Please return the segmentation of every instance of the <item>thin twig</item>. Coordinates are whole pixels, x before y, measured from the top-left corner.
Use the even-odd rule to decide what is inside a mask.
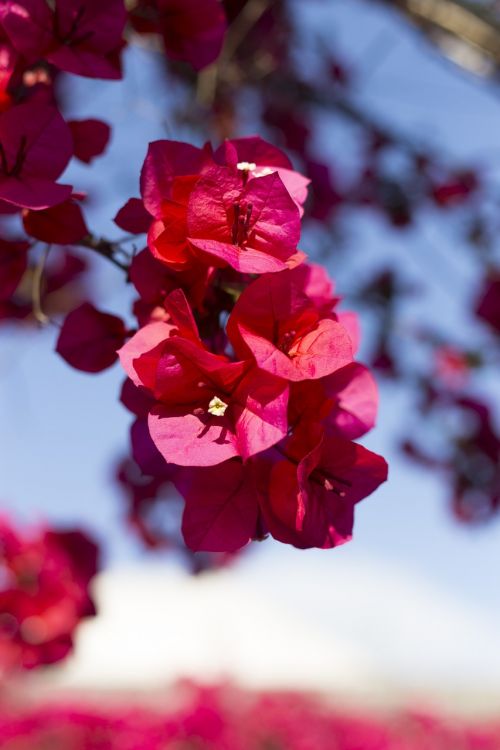
[[[44,272],[51,245],[47,244],[44,249],[37,264],[34,268],[32,282],[32,304],[33,314],[35,318],[41,325],[45,326],[50,322],[50,318],[43,311],[41,298]]]
[[[117,267],[128,274],[129,270],[129,264],[123,263],[114,256],[117,249],[117,244],[103,238],[99,238],[91,235],[77,243],[78,246],[85,247],[94,251],[103,257],[107,258],[111,262]]]
[[[272,0],[250,0],[236,17],[229,28],[227,33],[222,51],[216,63],[208,67],[198,75],[197,86],[197,99],[199,103],[207,107],[211,107],[214,101],[221,72],[225,71],[238,48],[252,29],[269,7]]]

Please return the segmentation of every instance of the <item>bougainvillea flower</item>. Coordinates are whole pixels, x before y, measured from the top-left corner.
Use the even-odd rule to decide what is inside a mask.
[[[214,158],[219,161],[238,170],[244,182],[253,178],[268,175],[276,171],[299,209],[300,215],[304,214],[302,207],[307,197],[307,189],[310,182],[308,178],[293,170],[293,166],[289,159],[280,149],[257,136],[251,136],[228,141],[215,152]]]
[[[43,0],[7,0],[0,9],[0,22],[12,45],[31,63],[44,59],[62,70],[79,75],[93,78],[116,79],[122,77],[118,56],[122,43],[122,35],[126,19],[126,13],[123,0],[107,0],[103,3],[99,0],[56,0],[53,4]]]
[[[301,215],[303,212],[302,207],[307,197],[307,188],[310,182],[308,178],[293,170],[293,165],[285,154],[275,146],[265,141],[258,136],[251,136],[227,141],[213,154],[216,160],[238,170],[243,181],[277,172],[288,191],[298,207]]]
[[[174,292],[169,298],[171,317],[169,322],[156,322],[142,328],[123,346],[119,353],[123,367],[136,385],[148,388],[158,403],[149,412],[149,427],[151,435],[157,447],[167,461],[181,465],[205,466],[214,465],[235,456],[248,457],[273,445],[286,435],[288,388],[285,381],[255,369],[250,362],[231,362],[225,357],[213,354],[204,347],[199,338],[187,305],[183,309],[180,292]],[[179,314],[174,312],[174,302],[178,302]]]
[[[195,70],[200,70],[216,60],[221,51],[227,24],[222,5],[218,0],[157,0],[159,15],[159,28],[163,38],[167,55],[172,59],[185,61],[191,64]]]
[[[213,371],[214,361],[192,361],[201,350],[184,346],[176,338],[170,345],[176,352],[169,357],[168,366],[177,368],[190,391],[184,393],[185,403],[165,404],[165,398],[149,413],[149,428],[153,440],[165,459],[183,466],[208,466],[220,463],[234,456],[240,456],[245,459],[270,447],[283,438],[287,431],[286,409],[288,397],[287,383],[261,371],[253,370],[243,379],[239,363],[229,363]],[[197,393],[195,389],[198,383],[203,383]]]
[[[179,471],[173,481],[185,500],[182,528],[184,539],[189,548],[196,551],[233,552],[245,545],[256,536],[259,511],[258,497],[254,485],[254,465],[246,465],[236,458],[214,467],[184,469]]]
[[[288,396],[288,388],[286,382],[261,371],[249,369],[248,363],[232,362],[212,354],[193,342],[179,337],[173,337],[168,342],[158,365],[156,392],[159,402],[149,415],[149,428],[154,442],[167,461],[183,465],[206,466],[220,463],[234,456],[246,458],[271,446],[283,438],[287,430],[286,412]]]
[[[28,235],[47,243],[64,244],[77,243],[89,234],[81,208],[75,200],[69,199],[53,207],[37,211],[27,210],[23,211],[23,222],[24,228]]]
[[[72,648],[74,631],[81,619],[95,614],[95,609],[89,595],[88,586],[98,569],[98,551],[96,545],[79,530],[62,531],[42,530],[37,533],[21,534],[3,519],[0,523],[0,570],[2,574],[2,585],[0,589],[0,671],[8,671],[18,668],[31,669],[40,665],[53,663],[65,657]]]
[[[186,143],[168,140],[159,140],[149,144],[148,151],[141,172],[140,182],[142,199],[145,207],[150,214],[156,218],[162,218],[162,207],[164,200],[172,200],[172,186],[175,178],[184,176],[199,175],[208,157],[208,152]]]
[[[293,381],[323,378],[352,361],[352,348],[349,335],[342,325],[330,318],[321,318],[316,308],[303,293],[302,274],[299,269],[273,274],[267,274],[252,282],[241,294],[230,316],[227,327],[228,335],[237,355],[241,358],[253,357],[260,368],[280,377]]]
[[[304,381],[293,384],[290,394],[289,417],[291,424],[296,425],[300,420],[321,422],[329,434],[350,439],[356,439],[367,433],[375,424],[378,406],[378,392],[375,380],[368,368],[358,363],[353,362],[322,379],[314,382]]]
[[[207,170],[200,178],[190,197],[188,209],[188,238],[192,246],[211,257],[214,264],[229,265],[241,273],[263,273],[280,271],[296,265],[305,257],[297,249],[300,233],[300,216],[296,205],[276,172],[249,181],[243,186],[240,178],[228,168],[215,167]]]
[[[0,199],[20,207],[39,209],[47,208],[60,203],[71,195],[71,186],[57,184],[55,180],[61,175],[72,155],[73,145],[69,128],[57,110],[48,106],[31,103],[26,103],[15,106],[0,115]]]
[[[95,119],[69,121],[68,124],[73,138],[74,150],[74,156],[84,163],[89,164],[95,158],[101,155],[105,150],[108,144],[111,132],[110,126],[105,122]]]
[[[262,506],[266,524],[274,538],[301,548],[317,547],[330,549],[351,539],[354,520],[354,505],[375,490],[387,477],[387,464],[382,457],[353,442],[324,434],[323,430],[315,426],[308,426],[295,433],[282,450],[282,457],[272,466],[268,493],[263,497]]]
[[[99,372],[113,364],[118,358],[117,351],[124,343],[126,331],[123,321],[119,317],[99,311],[87,301],[67,315],[62,326],[57,343],[56,350],[68,364],[79,370],[92,373]]]
[[[8,300],[16,290],[27,268],[27,252],[30,245],[26,242],[16,242],[0,239],[0,300]]]

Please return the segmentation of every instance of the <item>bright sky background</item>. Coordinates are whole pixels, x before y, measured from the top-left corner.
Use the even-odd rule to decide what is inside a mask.
[[[353,642],[367,665],[401,680],[437,680],[437,672],[460,685],[491,681],[500,692],[500,590],[498,584],[500,528],[498,521],[480,529],[467,529],[453,521],[447,508],[447,487],[401,459],[394,446],[403,414],[412,415],[404,393],[391,386],[382,387],[379,425],[364,443],[386,456],[390,465],[390,481],[357,508],[354,542],[332,552],[301,552],[269,542],[257,546],[234,572],[222,574],[231,592],[249,586],[260,600],[272,602],[279,622],[291,623],[298,612],[311,633],[322,630],[322,637]],[[112,480],[113,467],[126,445],[129,416],[117,401],[122,375],[118,366],[98,377],[72,371],[53,351],[54,330],[20,333],[3,329],[0,335],[0,493],[5,511],[28,521],[47,517],[61,523],[83,523],[96,534],[105,547],[108,565],[116,569],[146,562],[147,555],[122,524],[121,495]],[[452,155],[497,168],[500,163],[500,99],[481,83],[460,73],[436,55],[403,22],[365,1],[318,0],[307,2],[307,17],[314,17],[314,28],[326,28],[325,37],[358,64],[360,100],[382,119]],[[181,140],[185,134],[178,130],[167,135],[162,120],[166,98],[160,91],[145,91],[142,82],[148,78],[152,64],[144,50],[136,50],[127,56],[128,90],[122,84],[74,80],[74,92],[83,92],[72,96],[72,115],[111,119],[116,126],[109,151],[88,173],[86,167],[72,167],[67,177],[81,190],[93,184],[94,171],[102,177],[94,194],[90,225],[117,236],[110,219],[129,196],[138,194],[138,174],[149,140],[170,136]],[[375,216],[356,223],[354,246],[370,248],[369,255],[354,253],[348,267],[367,274],[385,259],[395,258],[402,268],[418,269],[419,253],[425,257],[425,268],[444,268],[457,251],[452,236],[430,219],[426,226],[402,233],[391,231]],[[458,303],[475,292],[464,253],[444,291],[438,273],[426,298],[416,306],[413,314],[454,326],[462,324],[445,294],[455,296]],[[123,294],[120,272],[102,261],[95,277],[95,300],[100,308],[124,314],[130,297]],[[174,572],[152,582],[149,617],[154,619],[163,588],[170,603],[184,590]],[[336,132],[325,132],[324,148],[335,157]],[[241,637],[233,664],[251,654],[245,642]],[[221,632],[222,643],[228,643],[232,615],[225,610],[227,633]],[[118,571],[115,591],[127,591]],[[335,275],[336,264],[333,252],[329,270]],[[326,659],[324,677],[333,668]],[[222,608],[222,597],[213,595]]]

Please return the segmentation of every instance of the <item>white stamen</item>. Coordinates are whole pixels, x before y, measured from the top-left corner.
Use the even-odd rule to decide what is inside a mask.
[[[209,403],[208,408],[208,412],[215,416],[224,416],[225,413],[228,406],[228,404],[224,402],[218,397],[214,396]]]
[[[237,164],[237,169],[250,172],[255,170],[257,166],[255,163],[251,162],[242,161]]]
[[[277,169],[273,169],[269,167],[262,167],[257,170],[253,170],[254,172],[254,177],[260,177],[269,175],[277,171]]]

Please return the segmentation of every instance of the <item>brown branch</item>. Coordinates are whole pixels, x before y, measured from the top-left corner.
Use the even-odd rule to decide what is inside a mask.
[[[117,250],[120,250],[119,243],[113,242],[103,238],[99,238],[93,235],[89,235],[78,243],[74,243],[79,246],[87,248],[106,258],[117,267],[128,274],[129,270],[129,265],[120,261],[116,256]]]
[[[42,299],[42,289],[44,273],[47,260],[51,247],[49,243],[44,249],[37,264],[33,270],[32,283],[32,308],[35,319],[43,326],[47,325],[50,321],[50,318],[43,312],[41,297]]]

